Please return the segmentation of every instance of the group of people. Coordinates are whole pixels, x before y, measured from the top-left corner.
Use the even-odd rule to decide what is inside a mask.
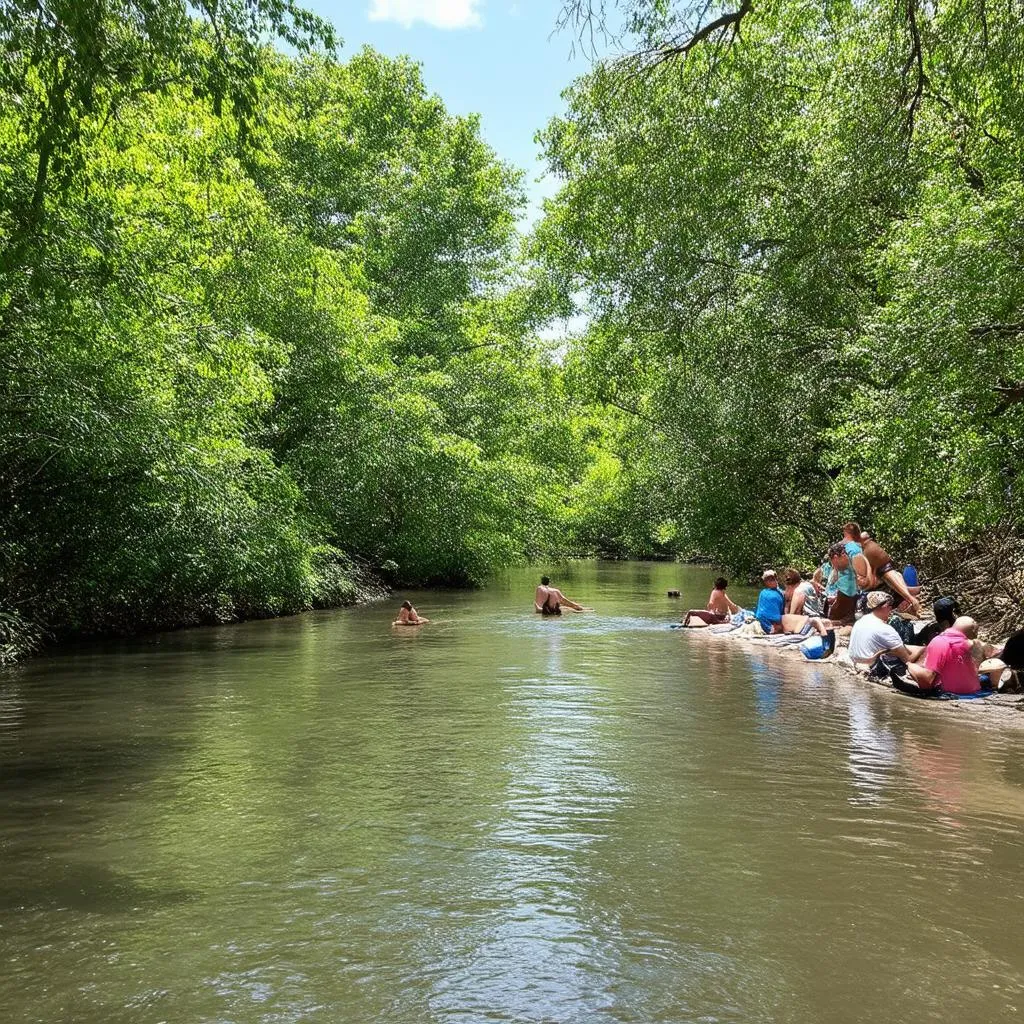
[[[781,582],[775,569],[765,569],[755,611],[747,612],[727,595],[728,579],[717,577],[705,608],[687,610],[680,624],[684,627],[701,626],[728,629],[756,622],[761,633],[780,638],[775,643],[819,637],[816,657],[828,657],[836,650],[836,628],[849,627],[848,654],[854,667],[876,678],[891,680],[894,686],[918,695],[949,694],[963,697],[998,687],[1024,668],[1024,629],[1001,645],[985,644],[979,638],[976,620],[963,614],[955,598],[942,597],[933,604],[935,622],[917,623],[921,611],[916,573],[897,569],[891,556],[854,521],[843,525],[843,539],[831,545],[823,562],[808,580],[796,569],[786,569]],[[544,616],[561,616],[564,607],[579,612],[588,610],[562,593],[544,574],[534,594],[534,611]],[[414,626],[430,622],[405,600],[394,626]]]
[[[936,621],[917,629],[914,622],[921,614],[916,572],[898,570],[891,556],[854,521],[844,523],[843,538],[830,546],[824,560],[808,580],[796,569],[786,569],[781,585],[775,569],[764,570],[761,588],[752,618],[766,635],[820,636],[816,657],[828,657],[835,651],[837,627],[850,627],[849,654],[855,667],[878,678],[890,678],[895,686],[920,695],[943,693],[969,695],[997,685],[1016,670],[1024,668],[1024,631],[1010,638],[1004,646],[986,645],[979,640],[977,622],[962,613],[953,598],[941,598],[934,606]],[[681,625],[714,626],[742,618],[743,612],[727,594],[728,580],[718,576],[705,608],[686,611]]]
[[[849,640],[849,654],[854,666],[875,678],[891,680],[894,686],[907,692],[927,696],[938,692],[960,696],[969,696],[1000,687],[1004,674],[1022,666],[1024,655],[1024,630],[1002,645],[985,644],[978,637],[978,626],[973,618],[963,615],[955,600],[946,597],[936,603],[936,621],[909,640],[892,623],[893,598],[882,590],[867,594],[867,611],[852,627]]]

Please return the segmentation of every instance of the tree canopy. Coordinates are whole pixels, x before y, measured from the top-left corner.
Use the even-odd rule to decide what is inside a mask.
[[[700,557],[741,569],[784,558],[805,565],[851,514],[909,553],[1008,536],[1021,552],[1019,475],[1024,447],[1024,45],[1019,4],[744,0],[732,5],[570,0],[561,21],[579,32],[616,22],[626,47],[569,87],[566,108],[539,136],[562,187],[528,240],[518,234],[523,178],[485,145],[477,118],[453,116],[425,87],[417,64],[366,50],[340,61],[333,28],[288,0],[153,3],[149,0],[9,0],[0,14],[0,524],[0,661],[46,637],[212,621],[346,602],[371,581],[478,584],[502,564],[566,553]],[[543,341],[543,328],[582,295],[589,326],[566,346]]]
[[[569,357],[592,397],[629,413],[620,440],[631,493],[656,496],[646,522],[671,524],[685,551],[743,565],[780,557],[803,562],[851,512],[904,548],[973,537],[1019,512],[1024,388],[1021,222],[1024,48],[1019,4],[796,3],[792,0],[697,6],[643,1],[624,5],[634,50],[598,66],[568,91],[568,113],[549,124],[543,137],[551,166],[565,181],[540,230],[539,249],[587,300],[592,326]],[[601,5],[572,3],[566,15],[574,24],[607,13]]]

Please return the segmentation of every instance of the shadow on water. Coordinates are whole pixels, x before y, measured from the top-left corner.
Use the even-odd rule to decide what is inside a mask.
[[[101,864],[72,862],[56,866],[49,864],[39,866],[30,878],[7,875],[0,878],[0,912],[67,911],[106,915],[147,914],[199,900],[202,893],[174,887],[164,888],[141,882],[127,873],[119,872]]]

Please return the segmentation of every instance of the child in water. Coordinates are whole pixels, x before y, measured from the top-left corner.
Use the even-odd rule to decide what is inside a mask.
[[[402,603],[398,618],[393,623],[393,625],[418,625],[428,623],[429,619],[419,615],[413,605],[407,600]]]

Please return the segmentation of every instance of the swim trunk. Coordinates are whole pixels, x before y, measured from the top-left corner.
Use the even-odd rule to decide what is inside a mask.
[[[546,601],[541,607],[541,612],[543,616],[559,616],[562,614],[560,605],[557,604],[551,605]]]

